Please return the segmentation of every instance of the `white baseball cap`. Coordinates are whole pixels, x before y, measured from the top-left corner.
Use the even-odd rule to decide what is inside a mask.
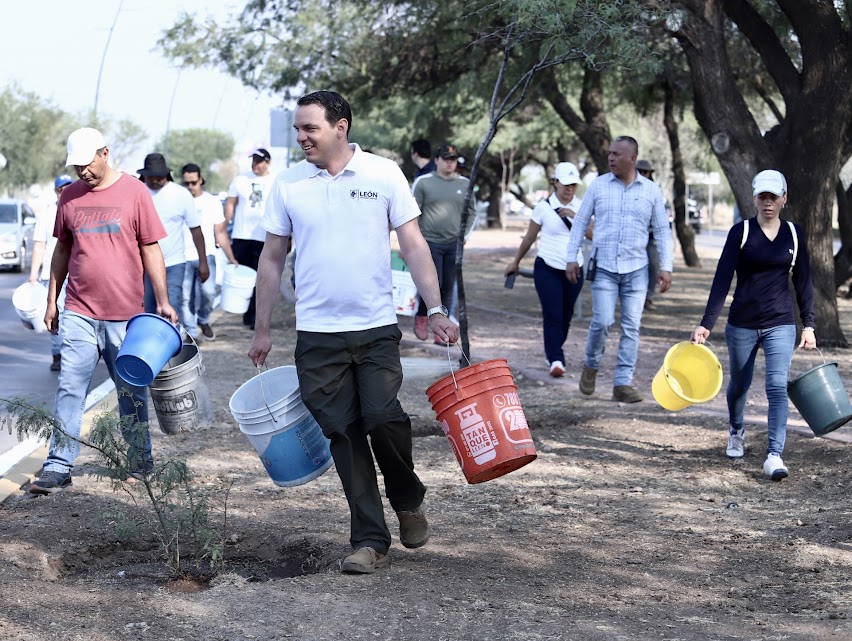
[[[67,154],[66,166],[85,166],[91,163],[95,156],[97,151],[107,146],[106,142],[102,134],[96,129],[87,127],[76,130],[69,135],[67,142]]]
[[[783,174],[776,170],[765,170],[758,173],[754,178],[752,183],[753,189],[753,195],[757,196],[761,193],[768,192],[780,196],[787,193],[787,183]]]
[[[563,185],[580,184],[582,183],[578,169],[572,162],[560,162],[556,167],[551,177],[557,180]]]

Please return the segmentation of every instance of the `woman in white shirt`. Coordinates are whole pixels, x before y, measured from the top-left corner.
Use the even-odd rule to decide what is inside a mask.
[[[515,257],[506,268],[505,276],[519,272],[519,265],[540,233],[540,242],[534,266],[534,283],[542,306],[544,345],[551,376],[560,378],[565,372],[565,360],[563,345],[568,335],[575,303],[583,287],[582,253],[579,258],[581,268],[580,277],[574,285],[568,281],[565,270],[567,265],[567,249],[571,236],[572,219],[582,203],[576,195],[577,185],[581,183],[579,171],[573,163],[563,162],[557,165],[551,177],[554,191],[549,197],[540,201],[533,210],[528,228]],[[591,224],[586,235],[591,240]]]

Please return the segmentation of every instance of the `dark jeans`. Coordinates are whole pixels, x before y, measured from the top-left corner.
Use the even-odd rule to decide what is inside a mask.
[[[573,284],[568,281],[565,271],[551,267],[541,258],[537,257],[534,264],[534,282],[542,308],[544,343],[547,362],[559,361],[566,364],[563,345],[568,335],[576,301],[581,292],[584,280],[582,268],[577,284]]]
[[[239,264],[244,265],[252,269],[257,270],[261,253],[265,244],[261,241],[246,239],[231,239],[231,245],[233,254]],[[256,305],[256,292],[253,290],[248,309],[243,316],[243,323],[247,325],[253,325],[255,321]]]
[[[350,509],[351,523],[350,542],[353,548],[371,547],[385,554],[391,545],[391,536],[386,523],[373,456],[384,477],[385,492],[394,511],[414,510],[421,505],[426,489],[413,470],[411,421],[396,398],[402,382],[399,348],[401,332],[396,324],[362,331],[334,333],[298,332],[295,358],[302,400],[331,442],[331,451]]]
[[[427,241],[430,249],[433,261],[435,263],[439,284],[441,299],[441,303],[449,308],[452,304],[456,273],[455,265],[456,259],[456,243],[444,244]],[[421,297],[417,313],[420,316],[425,316],[427,311],[426,305]]]

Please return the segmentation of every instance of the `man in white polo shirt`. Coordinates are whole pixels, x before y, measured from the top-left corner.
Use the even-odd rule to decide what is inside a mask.
[[[159,216],[168,235],[159,241],[166,267],[166,275],[169,299],[174,309],[181,310],[183,305],[183,285],[185,270],[184,226],[188,227],[192,235],[192,239],[199,256],[198,274],[201,281],[206,281],[209,276],[209,268],[207,263],[204,238],[200,227],[201,219],[190,192],[186,189],[174,183],[168,166],[163,155],[159,153],[151,153],[146,156],[143,168],[137,171],[148,188]],[[151,284],[146,274],[144,302],[145,312],[155,313],[157,304]],[[181,322],[186,326],[187,320],[182,317]]]
[[[270,326],[291,235],[298,248],[295,270],[297,343],[295,357],[302,399],[331,442],[331,451],[351,510],[350,543],[355,551],[342,561],[343,573],[370,573],[388,564],[391,536],[386,523],[373,456],[382,472],[387,496],[400,521],[400,542],[410,549],[426,544],[431,533],[421,506],[426,489],[413,470],[411,422],[396,398],[403,378],[398,346],[401,337],[392,300],[390,229],[394,228],[416,285],[428,308],[429,326],[436,336],[451,343],[458,339],[458,329],[441,303],[437,275],[430,251],[418,227],[419,210],[400,168],[392,161],[367,153],[347,140],[353,117],[348,103],[336,92],[320,91],[299,98],[294,120],[298,142],[307,158],[276,176],[261,225],[267,232],[258,272],[256,329],[248,356],[260,367],[271,349]]]

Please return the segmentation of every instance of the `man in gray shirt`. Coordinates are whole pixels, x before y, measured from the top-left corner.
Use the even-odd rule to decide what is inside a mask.
[[[452,301],[455,278],[456,249],[465,197],[468,189],[469,180],[457,173],[459,153],[457,147],[447,143],[440,146],[436,154],[436,171],[419,177],[415,181],[412,188],[415,199],[422,212],[419,221],[421,232],[429,245],[438,275],[442,305],[449,307]],[[426,304],[421,300],[415,319],[414,334],[421,340],[427,340],[429,336],[428,318],[426,314]],[[471,199],[468,212],[469,223],[473,222],[475,214],[473,199]],[[435,343],[441,345],[446,344],[436,336]]]

